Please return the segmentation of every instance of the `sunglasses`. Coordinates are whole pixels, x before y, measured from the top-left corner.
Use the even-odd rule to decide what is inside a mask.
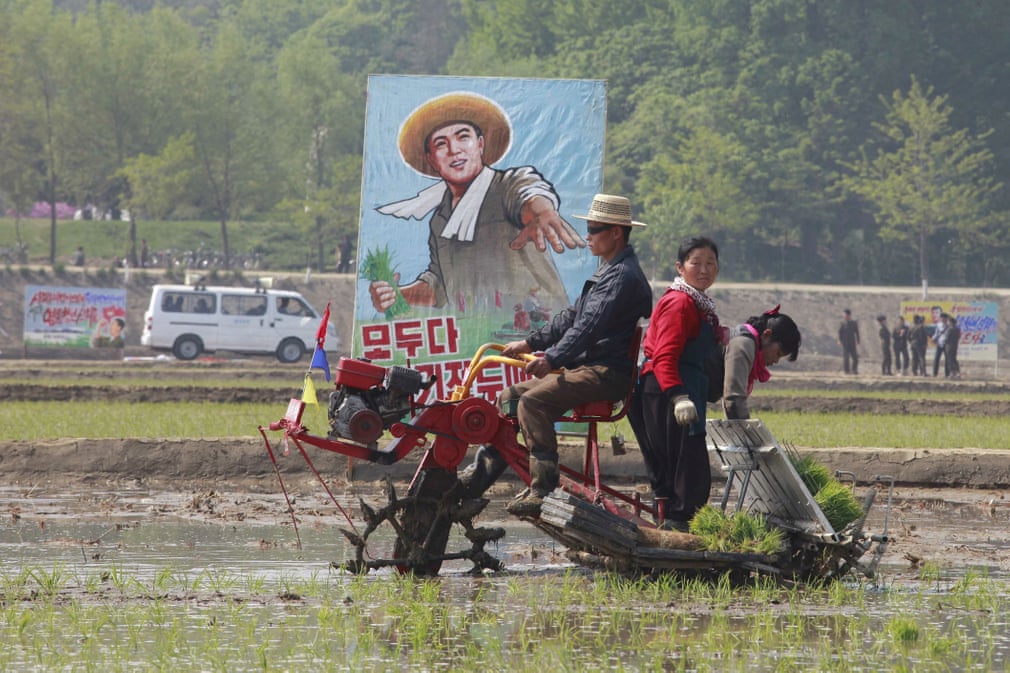
[[[611,229],[614,225],[607,224],[597,225],[588,224],[587,227],[588,234],[595,235],[607,230]]]

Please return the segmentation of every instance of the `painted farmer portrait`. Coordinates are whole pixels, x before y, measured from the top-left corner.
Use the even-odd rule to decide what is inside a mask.
[[[498,305],[510,306],[523,301],[529,286],[539,287],[541,302],[552,308],[566,307],[570,301],[551,253],[585,246],[583,239],[559,213],[561,201],[554,187],[535,167],[529,165],[502,169],[493,167],[508,153],[513,141],[513,127],[505,110],[491,99],[471,92],[454,92],[431,98],[412,111],[402,123],[397,143],[401,158],[411,169],[436,182],[411,197],[377,207],[379,213],[402,219],[428,220],[428,266],[412,280],[372,280],[368,292],[375,311],[387,311],[397,300],[397,292],[411,306],[443,307],[449,305],[464,309],[464,297],[491,298]]]

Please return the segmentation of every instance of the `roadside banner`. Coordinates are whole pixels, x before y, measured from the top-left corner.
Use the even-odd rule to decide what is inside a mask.
[[[126,289],[113,288],[64,287],[29,285],[25,287],[23,340],[26,347],[102,347],[123,348],[125,339]]]
[[[572,215],[585,212],[601,185],[606,107],[604,81],[380,75],[369,77],[368,84],[352,354],[382,364],[408,364],[436,379],[425,397],[447,399],[480,345],[518,340],[573,302],[598,263],[585,246],[585,223]],[[492,399],[505,386],[526,375],[515,367],[500,366],[487,368],[471,392]],[[551,249],[550,239],[569,242],[559,251]]]
[[[913,322],[913,317],[917,315],[923,316],[929,337],[928,348],[928,357],[932,359],[936,346],[932,337],[941,314],[946,313],[956,318],[961,331],[957,353],[958,360],[996,362],[998,355],[998,303],[979,301],[902,301],[901,306],[901,314],[910,326]]]

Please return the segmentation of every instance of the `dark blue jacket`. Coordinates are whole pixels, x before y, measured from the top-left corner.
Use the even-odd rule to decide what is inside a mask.
[[[530,334],[526,341],[534,351],[543,351],[552,368],[569,368],[589,364],[601,364],[631,372],[636,364],[629,359],[631,342],[640,319],[650,317],[653,302],[651,287],[642,271],[633,247],[629,245],[610,262],[602,264],[586,282],[576,304],[556,314],[548,324]]]

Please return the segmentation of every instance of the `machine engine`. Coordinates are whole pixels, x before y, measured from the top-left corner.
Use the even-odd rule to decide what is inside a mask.
[[[338,364],[335,378],[336,390],[330,394],[328,416],[330,426],[329,437],[333,439],[343,439],[366,445],[373,446],[389,426],[401,420],[409,411],[414,395],[432,385],[435,379],[425,382],[421,373],[410,368],[399,366],[383,367],[364,360],[341,358]]]

